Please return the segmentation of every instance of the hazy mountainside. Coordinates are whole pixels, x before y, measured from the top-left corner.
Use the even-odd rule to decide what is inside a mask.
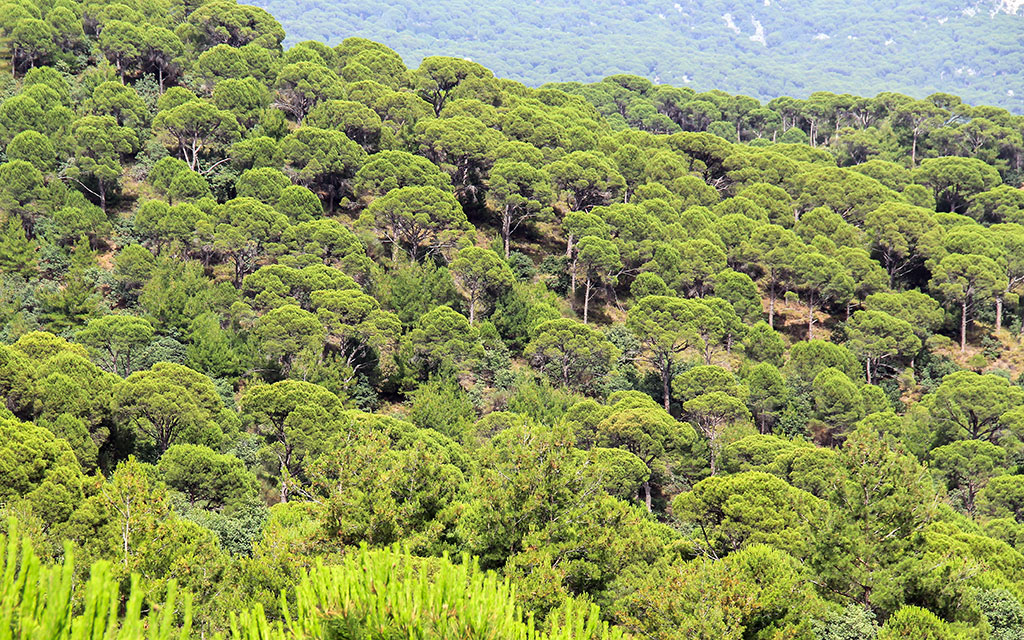
[[[408,0],[256,0],[280,20],[289,34],[285,46],[309,39],[336,43],[354,34],[388,44],[413,67],[426,55],[468,56],[496,73],[534,86],[553,81],[592,81],[617,73],[638,74],[662,83],[743,93],[764,99],[785,95],[804,97],[817,90],[873,95],[882,91],[898,91],[920,97],[939,91],[956,93],[969,102],[999,105],[1018,112],[1024,111],[1024,73],[1017,55],[1024,31],[1018,0],[906,2],[816,0],[812,2],[787,0],[547,0],[534,2],[447,0],[428,3]]]

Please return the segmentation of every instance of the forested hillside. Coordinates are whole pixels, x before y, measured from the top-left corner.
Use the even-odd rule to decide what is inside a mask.
[[[532,89],[460,58],[430,57],[411,70],[388,48],[364,39],[281,48],[285,30],[265,11],[230,1],[19,2],[0,5],[0,33],[9,65],[0,82],[0,532],[0,636],[58,638],[397,638],[898,639],[1018,640],[1024,624],[1024,195],[1021,185],[1024,118],[941,93],[919,100],[891,92],[871,98],[832,94],[769,101],[649,83],[636,75]]]
[[[281,20],[288,34],[285,45],[316,39],[334,45],[351,36],[367,37],[392,47],[414,66],[424,57],[441,54],[469,58],[504,76],[533,86],[568,80],[590,82],[618,73],[638,74],[658,83],[690,86],[699,91],[718,89],[768,100],[784,94],[804,98],[816,90],[871,95],[884,91],[899,91],[920,98],[937,91],[954,93],[973,103],[997,105],[1024,113],[1024,74],[1018,60],[1024,29],[1024,5],[1018,0],[934,0],[930,2],[795,0],[546,0],[537,2],[448,0],[427,3],[411,0],[260,0],[255,2]]]

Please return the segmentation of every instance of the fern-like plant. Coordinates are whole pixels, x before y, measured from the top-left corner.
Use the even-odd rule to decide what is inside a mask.
[[[516,605],[514,585],[490,571],[482,571],[475,559],[465,555],[459,565],[445,559],[418,559],[402,548],[371,550],[364,544],[336,566],[316,565],[295,588],[295,605],[289,606],[284,593],[280,594],[283,619],[269,622],[261,606],[231,614],[230,640],[615,640],[624,640],[622,631],[600,620],[598,606],[569,602],[554,614],[549,633],[537,629],[532,616]],[[178,592],[174,581],[169,581],[165,602],[145,604],[137,575],[132,576],[129,592],[123,601],[109,562],[94,563],[76,612],[73,579],[73,549],[66,544],[64,562],[54,565],[42,564],[12,519],[8,536],[0,536],[0,640],[188,640],[192,635],[192,595]]]

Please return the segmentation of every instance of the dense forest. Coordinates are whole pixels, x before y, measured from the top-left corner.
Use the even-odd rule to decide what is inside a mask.
[[[868,98],[828,93],[770,100],[654,84],[636,75],[530,88],[460,58],[431,56],[411,70],[393,50],[362,38],[281,48],[286,32],[266,11],[232,2],[20,0],[0,7],[0,325],[0,637],[90,638],[428,638],[805,640],[1021,640],[1024,627],[1024,207],[1024,117],[941,93],[919,100],[891,92]]]
[[[538,0],[534,2],[447,0],[425,3],[414,0],[255,0],[255,4],[269,10],[287,29],[286,46],[308,39],[337,44],[350,35],[368,38],[390,46],[411,64],[438,53],[471,59],[491,69],[496,75],[534,85],[571,80],[589,82],[620,73],[641,75],[661,84],[688,85],[699,91],[718,89],[768,100],[783,95],[805,98],[816,90],[871,95],[884,91],[899,91],[920,98],[935,92],[954,93],[975,104],[992,104],[1024,114],[1024,74],[1018,61],[1024,30],[1024,3],[1019,0],[933,0],[929,2],[799,0]]]

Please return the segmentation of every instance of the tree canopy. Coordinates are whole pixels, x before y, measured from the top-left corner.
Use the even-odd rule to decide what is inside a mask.
[[[0,6],[0,356],[0,627],[20,636],[319,637],[782,639],[937,637],[1010,640],[1024,621],[1024,358],[1024,248],[1021,117],[942,93],[923,98],[815,93],[769,101],[614,72],[595,83],[533,87],[498,77],[478,62],[436,51],[410,69],[395,50],[362,38],[281,46],[286,33],[266,11],[225,0],[185,3],[25,2]],[[473,9],[446,15],[450,29],[462,33]],[[427,24],[437,7],[419,7],[410,22]],[[676,26],[689,7],[658,9]],[[704,72],[716,61],[707,53],[689,58]],[[401,2],[385,20],[405,20]],[[329,9],[308,12],[326,25]]]

